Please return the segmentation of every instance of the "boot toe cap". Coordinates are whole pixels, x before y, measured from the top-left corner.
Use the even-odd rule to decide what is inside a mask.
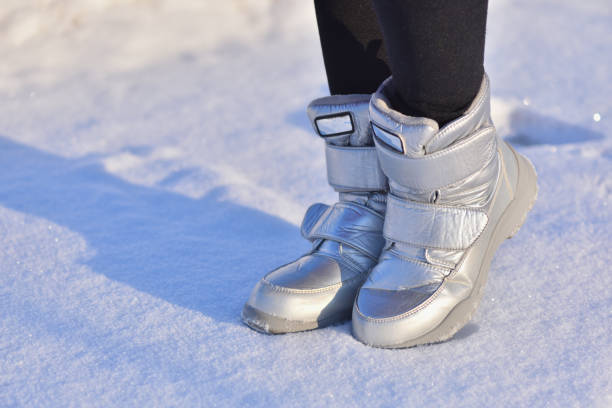
[[[349,318],[354,297],[363,279],[360,274],[344,272],[342,267],[333,259],[321,256],[307,255],[270,273],[258,282],[245,306],[242,316],[245,323],[258,330],[270,333],[281,333],[313,329],[337,321]]]
[[[415,308],[432,295],[439,285],[426,285],[428,286],[401,290],[392,290],[373,288],[362,288],[359,292],[357,299],[357,306],[361,314],[373,319],[381,319],[390,318],[401,315]]]
[[[445,308],[438,304],[440,299],[433,299],[434,295],[440,288],[440,284],[432,284],[421,287],[402,290],[387,290],[364,288],[360,290],[353,309],[352,322],[353,334],[356,339],[370,346],[385,348],[403,348],[422,343],[419,339],[437,326],[446,313]]]

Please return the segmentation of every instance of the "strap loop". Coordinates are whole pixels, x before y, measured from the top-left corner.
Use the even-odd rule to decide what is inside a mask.
[[[420,247],[453,250],[464,250],[471,246],[487,225],[488,219],[486,212],[481,210],[465,207],[449,207],[432,204],[425,204],[408,201],[389,195],[387,202],[386,217],[384,227],[384,235],[386,239]]]
[[[314,204],[308,210],[301,227],[302,234],[307,240],[327,239],[342,243],[351,247],[376,260],[385,243],[382,233],[384,221],[383,216],[365,206],[350,202],[339,202],[330,207],[323,204]]]
[[[375,147],[359,147],[337,146],[326,143],[326,155],[328,182],[337,192],[374,191],[383,191],[387,189],[387,178],[384,174],[379,164],[377,152]]]

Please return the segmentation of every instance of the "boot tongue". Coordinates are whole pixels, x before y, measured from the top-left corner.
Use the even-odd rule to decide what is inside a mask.
[[[336,95],[320,98],[311,102],[307,108],[307,112],[315,132],[325,139],[327,143],[338,146],[351,146],[356,147],[369,146],[373,146],[373,141],[371,132],[368,107],[371,95],[367,94],[352,94],[350,95]]]

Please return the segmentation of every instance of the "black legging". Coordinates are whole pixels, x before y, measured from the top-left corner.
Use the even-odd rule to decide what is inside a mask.
[[[392,73],[394,94],[390,99],[394,108],[407,115],[428,117],[443,125],[462,114],[478,92],[484,71],[483,67],[487,4],[487,0],[314,0],[321,43],[330,92],[334,94],[371,93]]]

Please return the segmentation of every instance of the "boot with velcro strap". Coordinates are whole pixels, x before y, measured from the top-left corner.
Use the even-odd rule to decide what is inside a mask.
[[[371,99],[370,116],[380,164],[390,183],[384,227],[386,244],[379,261],[358,293],[352,316],[353,335],[362,342],[376,347],[398,348],[442,341],[451,337],[469,321],[479,302],[493,255],[502,242],[517,232],[535,200],[537,191],[535,171],[530,161],[515,151],[497,135],[490,117],[490,95],[488,79],[485,75],[479,92],[464,114],[441,128],[431,119],[406,116],[390,107],[391,79],[385,81]]]
[[[339,193],[339,201],[333,205],[315,204],[308,209],[301,226],[302,236],[312,242],[311,250],[296,260],[271,271],[257,283],[243,309],[242,318],[247,325],[256,330],[268,333],[283,333],[309,330],[345,320],[350,318],[355,296],[370,271],[376,264],[384,244],[384,239],[382,234],[386,202],[387,180],[378,163],[377,153],[373,143],[368,107],[371,95],[337,95],[314,100],[307,109],[314,130],[325,140],[328,183]]]

